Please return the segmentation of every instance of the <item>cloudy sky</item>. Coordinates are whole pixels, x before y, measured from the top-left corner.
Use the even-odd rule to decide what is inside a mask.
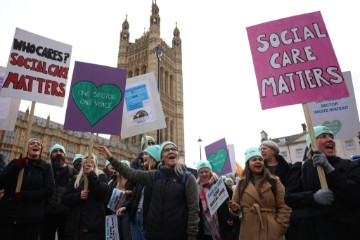
[[[302,132],[301,125],[305,120],[301,104],[265,110],[261,110],[254,69],[246,31],[246,27],[278,19],[317,11],[321,11],[342,71],[351,71],[356,98],[360,88],[360,72],[358,56],[360,56],[359,39],[360,3],[354,0],[332,1],[319,0],[315,1],[306,0],[298,1],[275,0],[271,1],[260,0],[243,2],[236,0],[211,1],[199,0],[195,1],[185,0],[158,0],[161,20],[161,36],[170,46],[174,29],[177,23],[182,41],[183,61],[184,99],[186,163],[191,166],[200,159],[198,137],[203,138],[202,147],[225,137],[227,144],[234,144],[237,161],[243,166],[243,152],[247,147],[260,145],[260,130],[266,131],[272,139]],[[70,70],[74,65],[74,60],[109,66],[116,67],[121,26],[127,15],[130,26],[130,41],[133,42],[148,29],[151,12],[152,0],[113,0],[99,1],[89,0],[63,1],[45,0],[3,0],[1,6],[0,31],[2,35],[0,45],[0,66],[6,66],[8,56],[16,27],[65,43],[73,45]],[[52,120],[61,123],[65,121],[66,101],[63,108],[40,104],[36,105],[35,115],[46,118],[49,114]],[[32,104],[23,100],[20,109],[24,111]]]

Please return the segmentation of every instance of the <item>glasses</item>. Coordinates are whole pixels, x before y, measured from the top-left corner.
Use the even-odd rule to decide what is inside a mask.
[[[148,142],[149,147],[151,145],[155,145],[155,142],[154,142],[150,141],[152,142]]]
[[[169,153],[170,151],[177,152],[178,151],[177,148],[173,147],[174,148],[166,148],[162,151],[165,152]]]

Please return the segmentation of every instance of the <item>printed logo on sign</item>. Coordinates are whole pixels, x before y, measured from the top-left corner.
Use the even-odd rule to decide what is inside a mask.
[[[147,119],[149,119],[149,115],[147,111],[143,110],[139,110],[141,111],[137,111],[136,114],[133,115],[133,119],[136,123],[140,124],[138,123],[142,123],[146,122]]]

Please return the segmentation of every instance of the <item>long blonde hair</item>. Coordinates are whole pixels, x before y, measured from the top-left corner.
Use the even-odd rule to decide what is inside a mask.
[[[83,167],[87,160],[88,161],[90,160],[85,159],[86,155],[84,158],[84,160],[82,162],[82,166],[79,173],[76,177],[76,179],[74,183],[74,187],[75,189],[79,187],[80,185],[81,180],[84,179],[85,173],[84,175],[83,168]],[[93,153],[93,157],[91,158],[91,162],[94,166],[94,168],[93,170],[98,177],[100,174],[104,174],[104,172],[97,167],[95,155]]]

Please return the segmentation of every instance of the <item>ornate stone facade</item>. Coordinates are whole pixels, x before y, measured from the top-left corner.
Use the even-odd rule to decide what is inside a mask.
[[[156,54],[152,51],[159,43],[165,50],[160,61],[160,96],[167,128],[160,130],[160,143],[164,141],[171,141],[177,144],[180,152],[181,156],[185,156],[184,147],[184,122],[183,97],[182,54],[180,32],[176,25],[173,33],[172,46],[168,46],[167,43],[160,38],[160,21],[159,8],[153,1],[150,19],[150,28],[139,38],[135,39],[135,43],[130,43],[130,25],[126,17],[122,25],[122,30],[120,34],[120,38],[118,60],[118,67],[128,71],[127,76],[129,78],[151,72],[155,73],[156,78],[158,78],[158,62]],[[111,136],[111,140],[140,145],[141,135],[122,140],[119,136]],[[156,130],[147,134],[152,136],[156,139]]]

